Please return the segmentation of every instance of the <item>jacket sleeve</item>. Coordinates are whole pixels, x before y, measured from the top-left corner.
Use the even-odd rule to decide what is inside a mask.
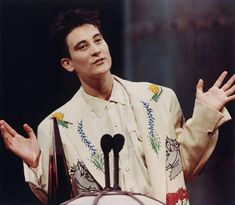
[[[38,137],[38,141],[41,151],[40,159],[39,160],[39,164],[37,168],[33,168],[29,167],[25,162],[24,165],[24,169],[25,181],[28,182],[28,183],[30,187],[33,192],[42,203],[47,203],[48,201],[47,192],[48,194],[48,178],[49,158],[50,150],[52,139],[52,129],[50,129],[50,120],[48,120],[47,123],[41,123],[38,128],[37,137]]]
[[[231,117],[225,107],[221,112],[220,112],[211,108],[197,100],[196,99],[192,117],[185,122],[182,111],[179,104],[178,100],[174,92],[172,92],[171,103],[171,112],[172,118],[176,133],[177,140],[180,144],[180,151],[183,165],[184,173],[185,178],[186,182],[196,175],[198,175],[202,169],[212,153],[216,145],[218,138],[218,128],[225,122],[232,118]]]

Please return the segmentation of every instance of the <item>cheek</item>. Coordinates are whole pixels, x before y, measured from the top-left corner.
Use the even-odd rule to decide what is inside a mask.
[[[109,55],[109,61],[110,67],[112,64],[112,59],[110,53]]]
[[[110,52],[108,50],[107,55],[111,66],[112,63],[112,60]]]
[[[111,55],[109,49],[108,45],[107,47],[106,45],[105,51],[107,58],[109,58],[111,62]]]
[[[73,58],[72,58],[75,65],[83,65],[83,66],[87,64],[88,62],[88,58],[86,56],[80,55],[78,56],[73,56]]]
[[[88,63],[89,62],[85,59],[79,59],[79,61],[77,61],[78,65],[81,65],[86,66]]]

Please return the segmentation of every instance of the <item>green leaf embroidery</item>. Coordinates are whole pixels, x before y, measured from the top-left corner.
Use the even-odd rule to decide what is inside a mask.
[[[61,120],[57,120],[58,124],[62,126],[63,127],[68,128],[69,123],[65,121]]]
[[[104,172],[104,164],[103,155],[101,153],[97,153],[91,157],[91,160],[93,164],[97,167],[97,169],[103,172]]]
[[[161,144],[159,140],[161,139],[157,139],[154,137],[155,138],[151,137],[151,139],[149,136],[151,146],[153,150],[154,150],[157,155],[159,151],[161,146],[160,144]]]
[[[157,94],[156,92],[152,97],[152,100],[156,101],[154,102],[158,102],[158,101],[163,91],[161,87],[160,90]]]

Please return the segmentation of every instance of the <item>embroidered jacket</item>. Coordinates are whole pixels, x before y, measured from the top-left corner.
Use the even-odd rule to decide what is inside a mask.
[[[151,185],[151,196],[168,205],[181,204],[189,204],[185,183],[198,174],[204,166],[211,154],[216,144],[218,136],[218,127],[223,123],[231,118],[225,107],[221,113],[212,109],[196,100],[192,117],[185,122],[179,103],[175,94],[171,89],[146,82],[132,82],[124,80],[114,76],[115,80],[119,81],[126,91],[130,100],[137,126],[134,131],[138,134],[138,139],[142,141],[148,174]],[[52,115],[56,117],[59,123],[60,132],[67,161],[68,166],[72,177],[78,174],[78,185],[81,190],[86,189],[88,181],[90,190],[96,190],[104,187],[105,181],[103,169],[102,155],[91,142],[89,136],[95,137],[96,133],[94,128],[90,124],[90,119],[86,116],[87,110],[87,106],[83,98],[80,89],[71,100],[55,111],[42,121],[38,128],[38,140],[41,150],[40,162],[37,169],[33,169],[24,164],[26,182],[29,182],[31,188],[41,201],[46,202],[47,198],[46,194],[48,187],[48,167],[50,150],[52,142],[53,130],[53,123],[51,119]]]

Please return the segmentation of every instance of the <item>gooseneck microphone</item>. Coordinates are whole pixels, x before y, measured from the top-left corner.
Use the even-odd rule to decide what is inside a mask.
[[[112,140],[113,142],[112,141],[114,156],[114,184],[113,189],[116,190],[121,190],[120,186],[119,185],[119,153],[123,147],[125,139],[124,139],[123,135],[119,134],[118,134],[114,135],[114,136]]]
[[[100,144],[101,142],[101,148],[103,152],[104,156],[104,160],[105,176],[105,188],[103,189],[110,189],[110,176],[109,159],[109,152],[111,151],[112,147],[112,140],[113,140],[111,135],[107,134],[106,134],[102,136],[101,140]]]

